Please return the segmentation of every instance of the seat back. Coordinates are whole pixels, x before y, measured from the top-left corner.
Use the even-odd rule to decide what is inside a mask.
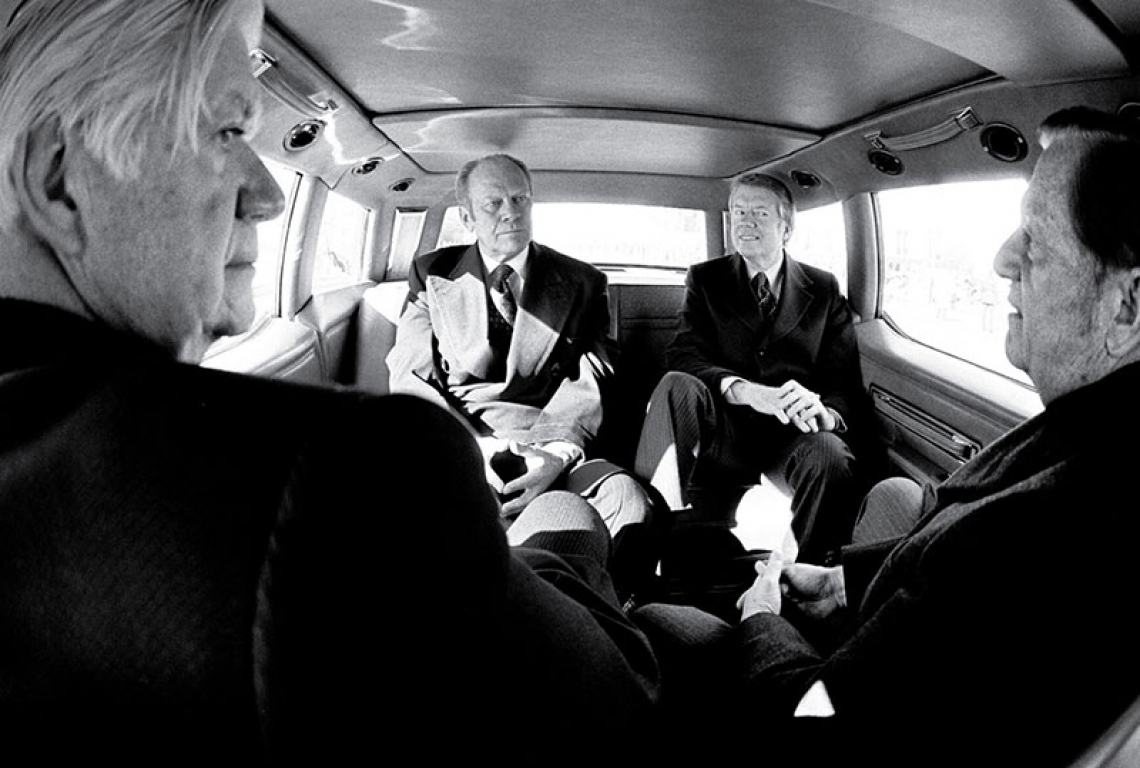
[[[356,343],[356,386],[362,389],[379,394],[387,394],[390,390],[390,371],[385,359],[395,343],[398,320],[408,292],[407,281],[391,281],[377,284],[364,291],[358,309],[358,333]]]

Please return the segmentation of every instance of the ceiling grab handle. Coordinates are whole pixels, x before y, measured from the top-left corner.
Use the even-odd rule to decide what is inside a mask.
[[[885,138],[879,130],[864,134],[864,137],[873,148],[895,152],[923,148],[952,139],[958,135],[981,126],[982,122],[970,106],[954,113],[946,120],[934,126],[906,135]]]
[[[256,64],[253,74],[265,88],[285,104],[301,114],[312,119],[326,119],[338,110],[338,104],[323,93],[310,95],[303,87],[290,82],[281,71],[276,60],[273,56],[261,49],[256,49],[249,54]]]

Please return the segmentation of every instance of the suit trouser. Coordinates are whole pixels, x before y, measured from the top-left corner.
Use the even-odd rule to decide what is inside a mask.
[[[716,616],[691,606],[654,603],[638,607],[631,614],[631,618],[646,634],[657,656],[662,672],[662,705],[671,725],[683,735],[690,733],[703,734],[715,729],[725,729],[727,723],[740,714],[732,695],[739,669],[727,660],[736,660],[736,641],[731,624]],[[920,517],[923,507],[924,489],[909,479],[896,477],[877,482],[863,498],[851,543],[862,545],[905,535]],[[795,619],[792,613],[793,623],[805,633],[812,627]],[[843,637],[830,637],[825,645],[832,648]],[[784,603],[785,615],[789,615],[789,603]],[[701,736],[699,740],[707,745],[707,737]]]
[[[603,557],[595,553],[591,559],[599,561],[611,577],[619,599],[623,601],[644,587],[652,579],[657,562],[659,544],[654,513],[654,503],[644,483],[627,471],[609,461],[594,459],[580,464],[565,474],[548,490],[537,496],[520,515],[512,519],[501,519],[511,541],[517,543],[521,535],[535,527],[533,522],[519,526],[523,521],[549,518],[552,510],[571,509],[565,497],[572,496],[582,500],[603,529],[608,548]],[[555,538],[560,540],[568,535],[561,531]]]
[[[720,504],[737,502],[747,487],[759,483],[762,473],[792,494],[792,529],[799,547],[799,562],[823,563],[833,551],[850,542],[852,529],[864,487],[857,471],[854,454],[842,438],[832,433],[804,433],[744,407],[728,406],[695,377],[681,372],[667,372],[651,396],[634,463],[636,473],[656,486],[672,510],[692,506],[696,514],[715,518],[719,511],[708,507],[704,500],[713,495]]]

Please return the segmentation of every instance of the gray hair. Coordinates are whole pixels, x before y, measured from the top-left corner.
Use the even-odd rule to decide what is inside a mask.
[[[748,187],[765,189],[773,193],[777,198],[779,213],[789,233],[794,227],[795,209],[794,200],[788,187],[777,178],[769,175],[756,173],[747,173],[733,180],[730,190],[729,198],[730,204],[733,197],[742,187]]]
[[[469,180],[472,173],[481,165],[490,161],[505,161],[513,164],[518,167],[526,179],[528,190],[533,191],[532,177],[529,169],[525,163],[516,157],[503,153],[497,153],[484,156],[467,162],[459,171],[455,180],[455,198],[460,205],[470,209],[469,200]]]
[[[173,141],[172,153],[185,143],[196,150],[198,122],[205,109],[204,86],[227,34],[238,29],[252,50],[263,13],[260,0],[28,0],[14,11],[0,39],[0,215],[0,231],[10,230],[17,216],[13,181],[20,143],[38,127],[55,122],[61,134],[77,132],[88,151],[118,179],[134,179],[148,139],[156,129],[168,131]]]
[[[1128,269],[1140,266],[1140,128],[1140,124],[1133,118],[1083,107],[1073,107],[1057,111],[1046,118],[1039,129],[1039,141],[1046,148],[1059,137],[1071,137],[1083,142],[1068,197],[1070,220],[1077,239],[1096,257],[1098,273],[1103,275],[1107,269]]]

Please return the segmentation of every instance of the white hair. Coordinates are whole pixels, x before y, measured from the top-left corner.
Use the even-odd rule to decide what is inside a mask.
[[[75,130],[87,148],[117,179],[132,179],[137,173],[141,156],[154,130],[167,130],[176,151],[185,141],[196,149],[198,122],[205,109],[204,86],[223,42],[231,31],[240,32],[251,50],[256,44],[263,11],[261,0],[27,0],[16,9],[0,39],[0,195],[0,231],[10,230],[17,218],[13,181],[20,143],[37,128],[54,122],[62,135]]]

